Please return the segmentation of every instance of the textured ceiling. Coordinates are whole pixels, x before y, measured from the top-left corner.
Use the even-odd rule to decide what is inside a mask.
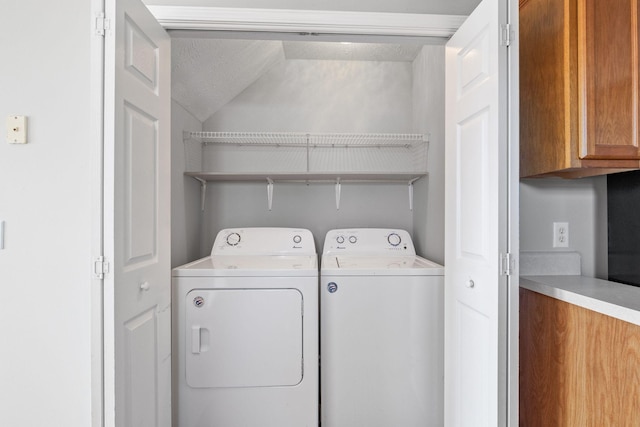
[[[226,40],[207,38],[186,38],[172,38],[172,97],[201,121],[205,121],[220,108],[233,99],[277,63],[286,59],[360,60],[379,61],[412,61],[421,47],[404,45],[341,44],[317,42],[284,42],[276,41]],[[480,0],[268,0],[144,0],[147,5],[198,6],[245,8],[354,11],[373,12],[467,15],[476,7]]]
[[[234,40],[199,39],[182,39],[172,39],[172,97],[199,120],[204,121],[255,81],[275,64],[284,60],[282,43],[278,41]]]
[[[293,59],[375,61],[397,61],[408,62],[413,61],[422,46],[416,45],[358,43],[347,43],[238,40],[205,38],[172,38],[172,97],[199,120],[204,122],[220,108],[233,99],[275,65],[281,61]]]

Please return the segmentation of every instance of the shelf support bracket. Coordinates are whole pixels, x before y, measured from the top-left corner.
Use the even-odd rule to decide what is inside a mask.
[[[193,177],[200,182],[201,186],[201,211],[205,212],[204,211],[205,209],[206,195],[207,185],[207,181],[203,179],[197,177]]]
[[[411,179],[408,183],[409,206],[409,211],[413,211],[414,194],[414,190],[413,183],[419,179],[420,178]]]
[[[273,192],[274,182],[271,178],[267,177],[267,192],[268,210],[270,211],[272,210],[273,198]]]
[[[340,208],[341,192],[341,184],[339,176],[338,178],[336,178],[335,190],[336,210],[339,210]]]

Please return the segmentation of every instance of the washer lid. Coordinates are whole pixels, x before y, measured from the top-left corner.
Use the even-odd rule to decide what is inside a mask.
[[[318,276],[318,263],[316,255],[305,255],[295,256],[291,255],[253,256],[218,255],[210,256],[176,268],[172,272],[172,276],[187,276],[196,277],[219,276],[249,276],[253,277],[264,276]]]
[[[418,256],[343,256],[325,255],[322,259],[322,274],[347,275],[357,275],[361,276],[372,275],[444,275],[444,267],[431,261]]]

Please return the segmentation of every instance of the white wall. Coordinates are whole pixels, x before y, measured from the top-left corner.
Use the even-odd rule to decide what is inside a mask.
[[[217,183],[209,185],[202,237],[202,255],[209,255],[215,236],[220,229],[234,227],[260,226],[305,228],[311,230],[315,239],[317,252],[321,253],[325,235],[328,230],[338,228],[364,227],[401,228],[411,232],[412,214],[408,207],[408,197],[405,185],[385,184],[343,184],[340,210],[336,210],[334,186],[330,184],[323,184],[275,183],[272,212],[268,210],[266,184],[240,183]]]
[[[435,262],[444,263],[444,162],[445,140],[445,95],[444,90],[445,68],[445,46],[425,46],[413,64],[413,121],[414,131],[418,133],[430,133],[430,139],[428,157],[428,177],[417,181],[414,186],[416,201],[413,223],[415,244],[419,253]]]
[[[92,244],[92,204],[96,199],[93,177],[96,163],[93,149],[96,145],[90,130],[90,66],[91,2],[86,0],[63,0],[52,2],[23,0],[3,1],[0,14],[0,117],[2,124],[10,113],[29,116],[29,143],[25,145],[10,145],[0,138],[0,219],[5,221],[5,246],[0,255],[0,426],[52,426],[85,427],[91,424],[91,307],[92,289],[91,270]]]
[[[292,60],[275,67],[204,123],[204,129],[214,131],[283,131],[318,132],[412,132],[412,102],[412,67],[410,63]],[[266,183],[216,183],[209,185],[203,230],[202,255],[209,253],[216,233],[222,228],[244,226],[290,226],[312,229],[319,251],[329,229],[347,227],[389,227],[402,228],[412,232],[414,214],[409,210],[407,186],[400,185],[343,184],[340,210],[336,210],[334,186],[330,184],[293,184],[275,182],[273,211],[267,210]]]
[[[580,253],[582,260],[582,275],[607,279],[607,246],[606,187],[606,176],[573,180],[551,179],[526,179],[521,181],[520,188],[520,251],[553,251],[572,250]],[[569,222],[569,249],[552,248],[552,222]]]
[[[193,149],[193,144],[188,143],[186,148],[183,139],[182,131],[202,131],[202,123],[195,118],[176,102],[172,100],[172,155],[171,160],[172,166],[171,229],[171,266],[175,267],[196,259],[200,256],[201,211],[200,198],[200,184],[194,179],[184,175],[186,162],[186,150]]]

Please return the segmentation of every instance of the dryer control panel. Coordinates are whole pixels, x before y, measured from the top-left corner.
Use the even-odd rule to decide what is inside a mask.
[[[314,237],[309,230],[303,229],[260,227],[223,229],[217,235],[210,255],[315,255],[315,249]]]
[[[415,255],[415,249],[411,237],[407,231],[398,229],[355,228],[353,229],[341,229],[331,230],[327,233],[324,244],[323,254],[379,255]]]

